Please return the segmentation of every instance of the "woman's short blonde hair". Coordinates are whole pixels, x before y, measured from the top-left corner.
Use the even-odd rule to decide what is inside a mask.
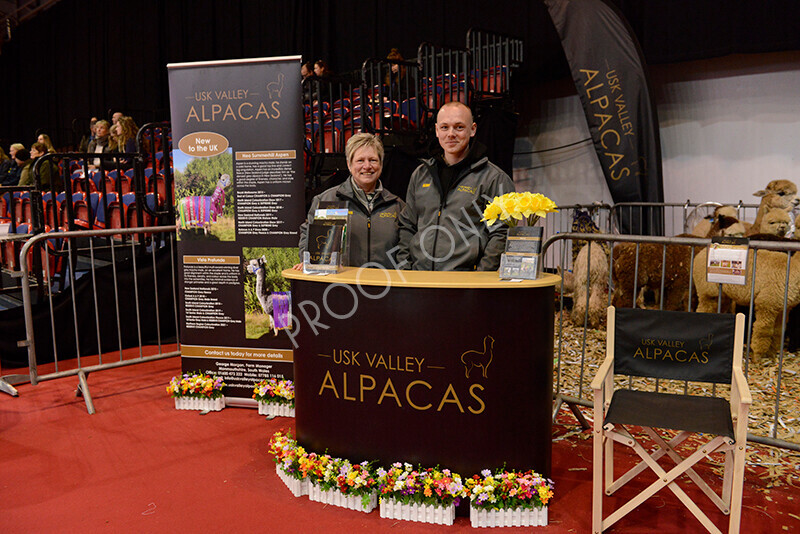
[[[345,148],[345,155],[349,166],[352,162],[353,158],[356,151],[364,147],[372,147],[377,154],[382,167],[384,156],[384,148],[381,139],[374,134],[366,133],[359,133],[352,136],[348,141]]]

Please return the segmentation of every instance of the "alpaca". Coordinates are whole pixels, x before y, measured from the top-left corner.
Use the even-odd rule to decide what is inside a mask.
[[[269,327],[273,332],[273,336],[277,336],[278,332],[273,315],[273,297],[271,293],[266,291],[265,284],[266,258],[263,255],[259,258],[249,260],[247,267],[248,272],[256,275],[256,295],[262,308],[263,312],[267,315],[269,323]]]
[[[465,367],[465,374],[468,379],[473,368],[478,367],[482,368],[482,375],[485,379],[487,376],[487,370],[493,358],[493,348],[494,340],[492,336],[488,335],[484,338],[484,346],[483,351],[469,350],[465,352],[461,355],[461,360]]]
[[[231,179],[229,174],[223,174],[219,179],[215,190],[211,196],[191,196],[180,199],[178,203],[178,207],[180,227],[185,230],[191,228],[203,228],[205,233],[208,234],[208,228],[211,222],[216,222],[218,216],[222,214],[225,201],[225,194],[224,189],[231,184]]]
[[[582,247],[573,264],[573,271],[563,273],[565,291],[572,292],[572,308],[570,318],[576,326],[583,326],[587,311],[587,291],[589,296],[587,325],[592,328],[599,328],[606,314],[608,287],[608,258],[600,242],[591,242],[591,255],[589,244]]]
[[[720,234],[719,230],[726,227],[736,221],[738,221],[738,212],[735,207],[727,205],[722,206],[718,206],[714,211],[711,219],[704,219],[692,229],[691,235],[698,237],[708,237]],[[743,223],[746,229],[749,229],[750,223]]]
[[[791,228],[792,222],[790,214],[785,209],[779,208],[771,208],[763,216],[759,225],[759,233],[750,232],[748,235],[751,239],[759,239],[758,236],[763,235],[785,237]]]

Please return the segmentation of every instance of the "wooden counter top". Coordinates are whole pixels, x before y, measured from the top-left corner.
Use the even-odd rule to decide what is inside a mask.
[[[509,281],[500,279],[497,271],[401,271],[367,268],[345,267],[339,273],[328,275],[309,275],[297,270],[289,269],[282,271],[284,278],[296,280],[327,283],[331,284],[338,283],[351,285],[411,287],[428,288],[454,288],[477,289],[529,288],[559,285],[562,279],[555,274],[542,273],[538,280]]]

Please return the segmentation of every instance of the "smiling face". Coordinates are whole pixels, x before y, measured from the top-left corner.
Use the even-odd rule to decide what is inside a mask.
[[[444,159],[450,165],[457,163],[466,157],[469,147],[470,138],[474,136],[476,131],[476,125],[473,120],[472,114],[468,107],[459,103],[451,103],[442,107],[437,115],[436,132],[438,140],[444,151]]]
[[[349,170],[356,184],[363,190],[368,193],[373,191],[380,176],[382,169],[382,165],[379,156],[376,151],[372,146],[363,146],[354,152],[348,164]]]

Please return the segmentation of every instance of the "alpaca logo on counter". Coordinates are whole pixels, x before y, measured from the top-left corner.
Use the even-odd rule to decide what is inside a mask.
[[[461,361],[465,367],[465,374],[468,379],[471,372],[476,367],[481,368],[481,374],[485,379],[487,376],[487,370],[493,359],[493,345],[495,340],[492,336],[488,335],[483,340],[483,351],[473,350],[469,350],[461,354]]]
[[[278,80],[276,81],[269,82],[266,86],[270,99],[280,98],[283,87],[284,81],[284,74],[279,72],[278,76]]]

